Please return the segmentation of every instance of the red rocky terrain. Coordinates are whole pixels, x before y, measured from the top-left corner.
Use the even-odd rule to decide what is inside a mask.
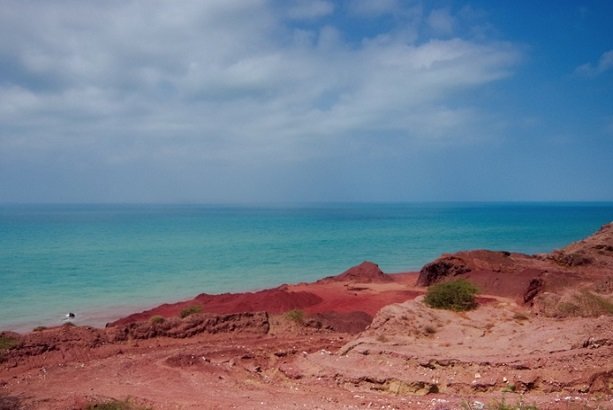
[[[445,255],[414,273],[388,275],[368,261],[337,276],[317,281],[240,294],[200,295],[191,300],[161,306],[117,320],[103,329],[67,325],[24,334],[0,333],[0,409],[85,409],[89,404],[114,399],[126,400],[141,408],[166,409],[298,409],[347,409],[370,408],[423,409],[498,408],[502,399],[508,404],[529,403],[540,409],[613,409],[613,224],[609,224],[590,237],[549,254],[536,255],[478,250]],[[459,277],[472,281],[480,290],[477,309],[463,313],[427,308],[421,296],[429,285]],[[181,311],[197,305],[202,312],[180,318]]]

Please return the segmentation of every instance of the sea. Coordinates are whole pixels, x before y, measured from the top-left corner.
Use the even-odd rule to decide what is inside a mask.
[[[604,224],[613,221],[613,203],[379,203],[375,204],[334,204],[226,206],[216,205],[146,205],[116,204],[48,205],[0,205],[0,330],[28,331],[38,326],[51,326],[61,324],[67,311],[76,313],[75,323],[100,326],[123,315],[161,304],[193,297],[201,293],[211,294],[255,290],[291,283],[305,282],[340,273],[352,266],[367,260],[377,263],[387,273],[415,271],[444,253],[473,249],[507,250],[531,254],[549,252],[590,235]]]

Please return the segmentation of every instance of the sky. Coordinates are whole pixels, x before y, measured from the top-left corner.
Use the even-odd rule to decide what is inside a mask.
[[[533,1],[269,0],[213,0],[199,1],[125,0],[89,1],[73,0],[1,0],[0,5],[0,203],[263,203],[448,201],[613,201],[613,1]]]

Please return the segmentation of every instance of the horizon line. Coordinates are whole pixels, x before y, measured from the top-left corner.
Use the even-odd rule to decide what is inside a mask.
[[[331,206],[346,205],[411,205],[444,204],[450,205],[457,204],[501,204],[533,205],[544,204],[558,205],[571,204],[613,204],[613,200],[409,200],[405,201],[233,201],[171,201],[167,202],[159,201],[92,201],[74,202],[70,201],[62,202],[50,202],[44,201],[38,202],[4,201],[0,201],[0,206],[81,206],[85,205],[98,206],[104,205],[127,206],[188,206],[251,207],[274,206],[318,206],[327,205]]]

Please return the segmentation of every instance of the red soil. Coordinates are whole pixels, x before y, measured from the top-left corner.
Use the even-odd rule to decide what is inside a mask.
[[[360,264],[349,269],[339,275],[325,278],[318,281],[318,283],[339,282],[348,282],[371,283],[389,282],[393,281],[393,278],[382,271],[376,263],[365,261]]]
[[[130,315],[108,324],[109,327],[146,320],[154,316],[175,317],[184,309],[193,306],[200,306],[203,312],[220,314],[263,311],[275,314],[282,313],[295,309],[301,310],[309,314],[329,312],[347,313],[357,311],[364,312],[372,316],[382,307],[391,303],[396,303],[411,299],[424,292],[409,288],[415,283],[417,273],[409,273],[389,275],[380,271],[377,265],[365,262],[335,277],[330,277],[313,283],[292,285],[283,285],[279,287],[256,292],[230,293],[215,295],[201,294],[192,299],[171,304],[164,304],[148,310]]]
[[[67,326],[21,335],[0,332],[0,338],[15,345],[0,348],[0,409],[86,409],[88,403],[129,397],[132,402],[154,409],[353,408],[423,409],[481,408],[501,400],[503,390],[508,404],[535,403],[539,409],[613,409],[613,317],[607,311],[613,303],[613,224],[608,224],[591,237],[550,254],[533,256],[482,250],[445,255],[417,272],[388,275],[368,261],[335,277],[255,292],[215,295],[202,294],[191,300],[163,305],[119,320],[103,329]],[[416,297],[426,291],[426,285],[458,276],[473,281],[482,291],[477,310],[459,313],[428,308]],[[179,319],[180,310],[193,305],[201,306],[204,313]],[[575,317],[548,315],[571,311],[569,306],[579,312]],[[304,317],[282,314],[293,309],[303,310]],[[155,315],[165,316],[166,320],[148,320]],[[601,309],[589,318],[593,308]]]
[[[228,293],[216,295],[201,294],[193,299],[170,304],[164,304],[149,310],[133,314],[108,324],[107,326],[123,325],[129,323],[146,320],[153,316],[171,317],[178,316],[183,309],[193,306],[200,306],[204,312],[221,314],[247,312],[264,311],[271,313],[280,313],[295,309],[303,309],[321,302],[322,298],[312,292],[304,291],[294,292],[288,290],[286,285],[281,287],[254,292],[236,293]]]

